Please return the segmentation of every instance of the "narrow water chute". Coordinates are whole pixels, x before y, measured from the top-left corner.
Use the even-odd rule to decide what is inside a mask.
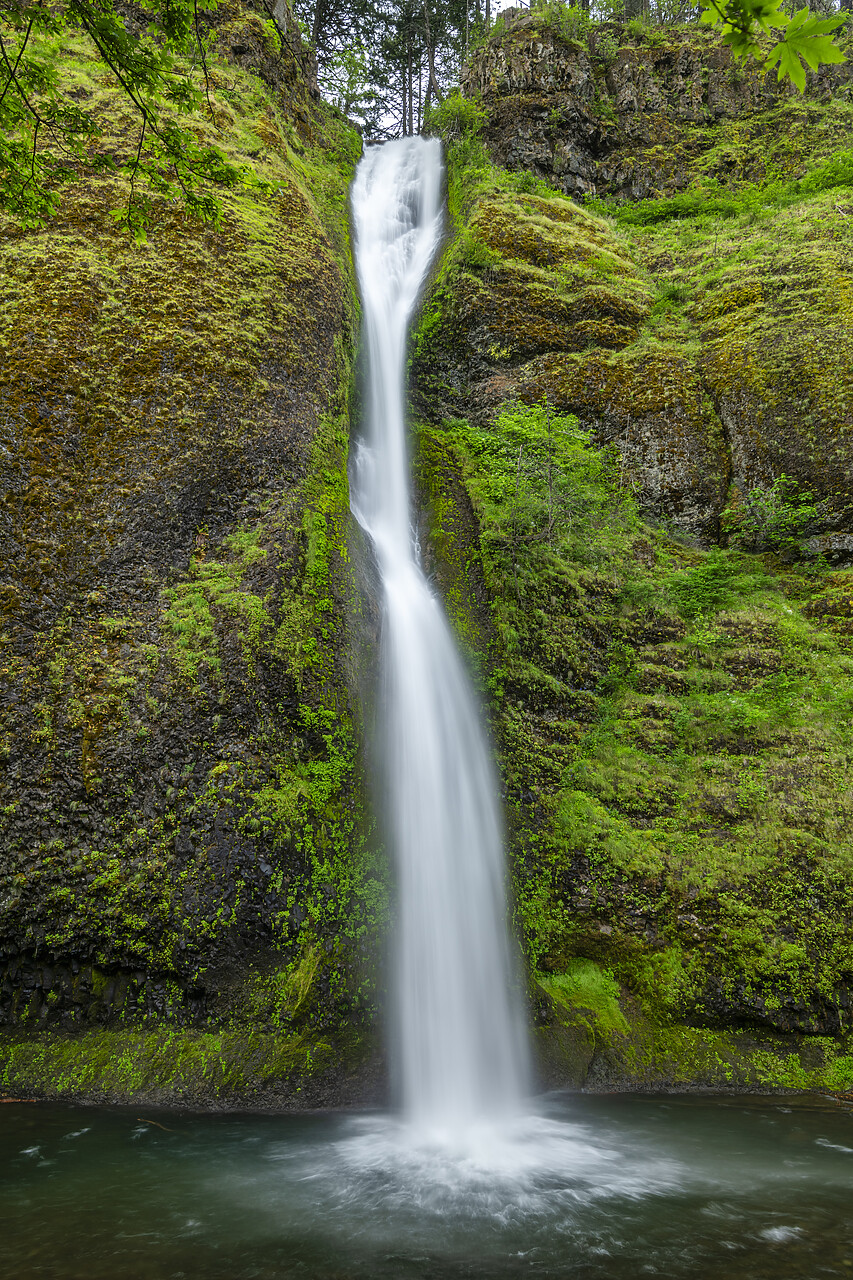
[[[422,571],[411,519],[405,418],[404,375],[407,329],[443,231],[441,150],[438,141],[410,138],[368,149],[358,168],[352,191],[357,270],[362,297],[368,368],[367,403],[363,436],[357,448],[352,487],[352,511],[372,541],[383,593],[379,734],[389,830],[397,865],[398,899],[395,964],[396,1062],[404,1112],[409,1120],[433,1128],[446,1129],[517,1114],[527,1088],[526,1039],[513,984],[513,968],[506,924],[502,827],[494,769],[472,691],[442,608]]]

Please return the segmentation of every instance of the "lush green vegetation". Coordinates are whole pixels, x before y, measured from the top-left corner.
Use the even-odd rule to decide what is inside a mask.
[[[130,21],[111,4],[93,5],[87,0],[69,0],[60,8],[2,0],[0,14],[0,204],[27,226],[37,226],[59,207],[62,188],[85,174],[112,173],[124,176],[123,201],[111,214],[142,243],[160,202],[177,201],[200,220],[222,224],[222,191],[245,185],[265,187],[251,163],[234,164],[219,132],[229,117],[218,100],[227,53],[250,54],[268,76],[298,90],[309,63],[301,35],[289,15],[265,3],[237,14],[226,8],[201,13],[193,0],[139,5]],[[326,90],[345,113],[357,113],[379,134],[419,132],[431,106],[440,105],[472,43],[502,35],[502,19],[491,25],[489,7],[452,0],[421,7],[404,0],[391,5],[373,0],[310,0],[297,6],[303,32],[319,53]],[[700,21],[717,28],[737,58],[755,58],[804,89],[806,68],[845,60],[832,35],[845,21],[845,14],[811,15],[807,6],[791,16],[781,9],[781,0],[708,0]],[[532,11],[567,40],[585,40],[593,23],[622,18],[644,30],[652,10],[631,0],[605,0],[584,9],[555,0],[544,0]],[[122,95],[126,127],[113,139],[96,95],[68,94],[65,68],[59,69],[70,45],[98,70],[99,77]],[[613,35],[605,31],[600,55],[605,56]],[[674,16],[661,11],[653,16],[665,22]]]
[[[721,219],[750,217],[754,219],[766,218],[774,210],[788,208],[802,201],[802,197],[853,186],[853,151],[845,149],[837,152],[826,160],[811,167],[803,177],[789,180],[777,179],[762,183],[723,187],[714,181],[698,185],[671,197],[638,201],[610,211],[621,226],[649,226],[672,219],[695,218]]]
[[[839,1002],[853,965],[849,929],[853,844],[850,796],[853,576],[828,564],[815,529],[845,526],[845,495],[822,472],[829,422],[840,452],[849,408],[850,103],[787,100],[766,118],[704,125],[694,154],[678,142],[688,190],[635,204],[573,203],[530,173],[496,169],[481,141],[486,109],[452,92],[429,115],[446,142],[452,238],[425,305],[412,351],[420,423],[417,464],[442,590],[489,705],[506,788],[516,913],[542,1027],[559,1025],[633,1081],[850,1087],[849,1027]],[[56,217],[38,230],[5,223],[9,288],[2,304],[5,388],[21,437],[3,436],[4,456],[24,459],[28,478],[3,499],[9,539],[0,598],[14,698],[3,726],[2,759],[26,752],[26,771],[1,815],[7,825],[0,874],[7,928],[31,968],[13,976],[15,1036],[4,1044],[5,1082],[120,1097],[164,1091],[191,1101],[305,1086],[318,1073],[365,1060],[378,1007],[374,958],[388,920],[388,877],[365,808],[348,652],[361,609],[350,561],[346,466],[355,310],[345,196],[360,142],[337,115],[276,83],[274,36],[258,13],[224,21],[223,38],[245,37],[272,84],[210,57],[204,101],[187,99],[185,124],[243,178],[218,188],[219,232],[199,227],[153,178],[131,241],[112,215],[144,173],[94,165],[100,148],[132,167],[133,121],[81,38],[64,35],[64,80],[102,123],[62,179]],[[742,411],[763,463],[757,479],[734,474],[731,439]],[[654,489],[638,462],[650,433],[657,455],[682,466],[670,488]],[[713,480],[699,536],[669,495],[695,489]],[[584,38],[586,17],[553,3],[543,16],[570,38]],[[53,432],[21,401],[20,388],[67,414]],[[639,48],[658,40],[636,16],[626,35]],[[146,502],[145,551],[136,556],[136,509]],[[57,38],[33,24],[29,54]],[[731,385],[740,389],[723,428],[720,406]],[[205,76],[180,49],[173,67]]]
[[[547,409],[515,407],[497,417],[492,432],[456,421],[430,433],[460,464],[479,520],[482,569],[492,602],[493,642],[490,686],[505,775],[514,801],[518,908],[534,969],[557,1004],[599,1010],[604,996],[587,988],[591,960],[603,961],[661,1025],[682,1017],[716,1020],[730,1003],[756,1000],[756,1016],[782,1002],[830,998],[853,960],[846,924],[853,864],[853,820],[844,783],[852,746],[853,662],[846,643],[812,620],[823,602],[851,592],[851,576],[727,549],[697,552],[642,524],[612,458],[591,447],[573,423],[553,417],[549,438]],[[561,492],[548,492],[549,449],[560,453]],[[800,912],[804,892],[822,905],[818,914]],[[527,450],[532,463],[524,470],[516,465]]]
[[[4,450],[28,468],[23,489],[6,471],[0,508],[5,534],[3,611],[4,675],[16,691],[1,730],[8,774],[0,878],[13,988],[3,1007],[20,1047],[4,1042],[3,1060],[29,1087],[121,1096],[148,1090],[201,1098],[264,1087],[295,1098],[302,1081],[354,1059],[374,1002],[368,940],[381,934],[386,907],[383,871],[369,851],[346,670],[345,614],[352,587],[348,562],[346,454],[356,306],[346,216],[348,187],[361,147],[358,135],[327,106],[311,102],[304,79],[285,92],[293,67],[270,53],[264,36],[266,82],[236,65],[208,64],[210,103],[187,118],[200,137],[219,141],[231,165],[252,165],[261,183],[220,190],[221,226],[206,228],[157,188],[145,244],[136,243],[109,214],[128,194],[116,171],[75,166],[54,217],[27,232],[3,214],[6,289],[2,311]],[[77,37],[65,36],[61,87],[96,109],[102,128],[96,146],[126,146],[131,126],[121,94]],[[222,37],[255,41],[261,20],[242,9],[223,17]],[[68,409],[58,422],[30,418],[32,403],[55,404],[57,396]],[[80,1033],[110,1023],[105,1037]]]
[[[777,465],[767,481],[721,489],[720,545],[703,550],[643,494],[620,442],[601,449],[565,404],[575,402],[599,422],[615,401],[634,417],[658,404],[649,373],[659,369],[668,415],[673,416],[690,363],[707,353],[688,395],[695,404],[719,367],[720,388],[731,385],[734,342],[748,343],[750,384],[770,398],[781,381],[796,393],[797,344],[806,334],[827,364],[793,410],[802,422],[846,420],[845,336],[821,346],[836,317],[828,294],[850,244],[843,190],[849,183],[848,151],[796,161],[793,175],[770,185],[736,179],[707,204],[702,174],[684,196],[619,206],[575,206],[529,174],[496,171],[481,145],[478,108],[453,97],[431,117],[448,144],[450,205],[458,230],[424,310],[414,362],[426,404],[459,407],[463,307],[479,360],[517,389],[514,401],[478,408],[470,418],[446,417],[420,429],[434,531],[449,582],[461,560],[469,580],[479,568],[491,604],[488,624],[477,614],[476,591],[455,593],[453,614],[488,683],[495,732],[511,800],[517,910],[532,967],[558,1018],[584,1028],[637,1078],[843,1087],[850,1070],[843,1039],[819,1038],[797,1058],[783,1040],[758,1051],[717,1030],[733,1016],[752,1030],[821,1026],[822,1009],[837,999],[853,963],[848,933],[853,823],[845,781],[851,752],[850,572],[832,569],[805,541],[826,515],[830,500]],[[453,546],[465,525],[448,510],[458,475],[477,514],[479,560]],[[610,309],[588,322],[589,347],[554,356],[591,292]],[[845,104],[830,104],[822,118],[830,140]],[[777,272],[787,291],[778,313],[771,282]],[[546,320],[564,300],[572,307],[559,327]],[[776,440],[787,439],[788,418],[776,417]],[[585,404],[593,376],[605,389]],[[734,145],[720,127],[719,154]]]
[[[196,130],[205,113],[215,121],[207,61],[211,42],[209,29],[203,30],[196,5],[181,0],[137,11],[135,29],[112,7],[69,0],[62,8],[11,3],[0,5],[0,44],[2,88],[0,95],[0,203],[29,227],[55,212],[60,200],[59,187],[79,177],[81,172],[122,172],[127,180],[125,204],[112,212],[140,240],[144,240],[155,199],[181,200],[192,214],[219,225],[223,211],[215,189],[257,181],[250,167],[233,165],[219,146],[199,141]],[[72,43],[78,56],[82,44],[86,60],[123,94],[125,110],[136,118],[136,137],[115,150],[103,144],[107,121],[88,94],[68,96],[65,69],[58,64]]]

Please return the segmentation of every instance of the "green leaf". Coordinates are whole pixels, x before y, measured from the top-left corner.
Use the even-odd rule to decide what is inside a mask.
[[[780,81],[787,76],[802,93],[805,87],[806,79],[805,70],[794,49],[786,40],[778,43],[771,51],[766,63],[768,69],[778,62],[777,77]]]
[[[784,41],[779,42],[770,52],[765,65],[769,68],[777,64],[777,79],[789,78],[801,92],[805,89],[806,77],[803,61],[814,71],[823,63],[840,63],[846,60],[844,54],[832,42],[831,33],[846,20],[844,16],[828,18],[814,17],[805,6],[792,17],[787,28]]]
[[[832,41],[831,34],[847,20],[845,14],[827,18],[812,15],[808,7],[804,7],[791,17],[780,8],[782,0],[702,0],[701,22],[720,29],[722,42],[730,47],[734,56],[742,59],[750,56],[763,61],[766,68],[777,66],[778,79],[789,78],[802,92],[806,79],[803,63],[815,70],[822,64],[845,62],[845,56]],[[784,38],[775,44],[766,58],[758,40],[762,34],[773,32],[784,32]]]

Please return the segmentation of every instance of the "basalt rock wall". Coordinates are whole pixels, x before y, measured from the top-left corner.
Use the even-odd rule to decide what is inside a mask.
[[[853,356],[849,285],[853,271],[851,125],[848,68],[812,78],[804,98],[732,62],[704,31],[603,29],[592,42],[572,42],[527,15],[510,23],[474,55],[463,79],[484,116],[460,139],[461,110],[447,111],[453,236],[426,300],[413,348],[414,400],[422,420],[420,462],[432,520],[432,546],[461,634],[481,662],[506,789],[517,919],[530,959],[532,1011],[547,1078],[595,1087],[853,1087],[851,1043],[853,813],[849,805],[853,511]],[[569,448],[575,418],[590,442]],[[796,535],[786,539],[778,522],[793,515]],[[490,600],[486,626],[478,581]]]
[[[479,135],[488,157],[506,172],[501,188],[466,207],[455,278],[439,285],[448,323],[429,329],[415,378],[447,412],[488,413],[504,399],[536,400],[544,394],[619,450],[645,510],[707,541],[717,541],[732,505],[784,475],[815,499],[811,549],[841,563],[853,552],[853,384],[849,284],[851,263],[849,187],[813,175],[844,164],[853,123],[849,62],[810,75],[805,95],[750,66],[736,63],[711,33],[694,27],[631,33],[611,24],[581,42],[569,40],[533,15],[517,15],[470,58],[461,80],[485,112]],[[576,199],[572,207],[549,198],[543,183]]]
[[[4,294],[0,333],[0,623],[3,643],[0,888],[0,1088],[212,1101],[236,1094],[300,1102],[336,1100],[344,1062],[356,1079],[366,1015],[364,929],[360,768],[352,722],[345,615],[349,597],[347,463],[350,379],[357,315],[346,215],[347,189],[362,144],[352,127],[317,99],[311,63],[291,15],[233,5],[199,17],[211,37],[209,102],[192,127],[255,175],[244,187],[221,191],[222,225],[206,227],[155,194],[146,243],[136,244],[110,213],[128,197],[116,176],[89,176],[67,185],[57,214],[37,230],[0,222]],[[138,140],[125,100],[83,39],[71,36],[60,67],[66,89],[95,108],[105,127],[99,144],[121,158]]]
[[[482,101],[488,112],[484,135],[494,160],[511,170],[528,170],[570,196],[597,194],[633,200],[686,188],[701,167],[708,176],[738,175],[755,181],[798,162],[789,152],[787,139],[766,126],[767,114],[800,99],[794,88],[752,62],[738,63],[714,33],[693,27],[639,31],[633,36],[620,24],[604,24],[582,38],[570,39],[535,15],[517,13],[504,21],[500,34],[476,50],[462,70],[462,91]],[[850,63],[823,67],[809,75],[803,106],[849,95]],[[721,127],[729,125],[738,145],[730,154],[713,155]]]

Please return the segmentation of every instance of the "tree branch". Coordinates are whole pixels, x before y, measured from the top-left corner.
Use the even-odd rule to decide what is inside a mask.
[[[159,132],[154,123],[153,114],[144,102],[138,97],[133,88],[124,77],[116,64],[115,59],[110,56],[101,39],[84,13],[79,9],[74,10],[104,60],[118,80],[125,92],[143,116],[150,124],[153,132],[159,136]]]
[[[15,193],[17,198],[22,197],[27,188],[35,182],[35,172],[37,149],[37,144],[38,132],[42,122],[40,118],[36,117],[33,133],[33,138],[30,175]]]
[[[6,89],[10,81],[14,83],[29,112],[39,123],[48,125],[54,123],[43,118],[29,100],[17,75],[18,58],[13,69],[9,61],[4,42],[0,33],[0,54],[9,74]],[[4,87],[4,96],[6,90]]]
[[[211,120],[215,125],[215,117],[210,97],[209,86],[209,75],[206,58],[206,54],[199,27],[199,20],[197,0],[193,0],[194,20],[195,32],[201,60],[204,78],[206,100]]]
[[[135,183],[137,174],[140,166],[142,147],[146,129],[147,119],[143,114],[142,126],[140,132],[136,154],[132,171],[130,177],[130,188],[128,196],[127,208],[128,212],[128,223],[130,220],[131,210],[135,192]]]
[[[17,69],[29,38],[35,18],[35,14],[31,18],[24,34],[23,40],[19,49],[13,68],[9,68],[9,72],[6,83],[0,96],[0,106],[2,104],[10,85],[14,82],[21,93],[20,85],[16,77]],[[8,62],[5,51],[5,47],[3,47],[3,59],[8,68]],[[0,45],[2,45],[2,36],[0,36]]]

